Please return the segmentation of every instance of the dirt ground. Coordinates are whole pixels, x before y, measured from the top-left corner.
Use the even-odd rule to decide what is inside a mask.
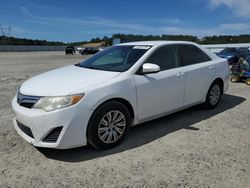
[[[84,147],[68,150],[37,149],[25,141],[14,130],[12,122],[13,114],[11,110],[11,100],[15,93],[17,86],[30,77],[39,73],[62,66],[76,63],[84,59],[82,55],[70,56],[65,56],[63,52],[26,52],[24,53],[0,53],[0,187],[99,187],[226,187],[239,188],[250,187],[250,87],[243,83],[231,84],[228,93],[224,97],[221,103],[215,110],[207,111],[197,106],[175,114],[137,126],[131,129],[129,136],[121,145],[113,149],[105,151],[97,151],[90,147]]]

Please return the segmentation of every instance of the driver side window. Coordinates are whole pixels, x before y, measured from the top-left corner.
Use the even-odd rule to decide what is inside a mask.
[[[161,70],[162,71],[170,69],[175,68],[177,67],[178,57],[176,46],[177,45],[167,45],[162,47],[161,47],[154,52],[149,58],[146,62],[147,63],[152,63],[157,65],[160,66]]]

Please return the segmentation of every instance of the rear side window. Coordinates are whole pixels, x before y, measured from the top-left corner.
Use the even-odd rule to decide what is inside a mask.
[[[199,63],[206,62],[211,60],[206,53],[205,53],[197,47],[193,45],[178,45],[178,49],[180,58],[180,64],[181,66],[185,66]]]
[[[146,62],[147,63],[151,63],[156,64],[160,66],[161,70],[167,70],[172,68],[176,68],[177,66],[177,56],[178,58],[176,47],[175,45],[169,45],[161,47],[154,52],[149,58]]]

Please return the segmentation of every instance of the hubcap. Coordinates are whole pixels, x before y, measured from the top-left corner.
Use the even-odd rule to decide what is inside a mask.
[[[110,144],[111,143],[113,143],[120,139],[124,132],[126,127],[126,120],[124,114],[117,110],[113,110],[115,111],[111,111],[104,115],[101,120],[98,127],[98,135],[102,142]]]
[[[220,87],[218,85],[214,85],[211,89],[209,97],[210,104],[212,105],[216,105],[218,103],[220,96]]]

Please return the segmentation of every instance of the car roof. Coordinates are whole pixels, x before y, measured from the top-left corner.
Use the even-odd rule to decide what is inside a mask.
[[[188,44],[197,45],[196,43],[184,41],[140,41],[138,42],[131,42],[118,44],[118,46],[131,45],[140,45],[151,46],[155,46],[169,44]]]

